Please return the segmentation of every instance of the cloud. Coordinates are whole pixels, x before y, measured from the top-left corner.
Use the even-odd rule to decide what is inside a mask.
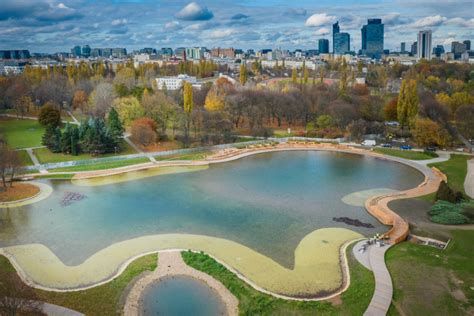
[[[191,2],[176,14],[176,16],[178,19],[190,21],[198,21],[209,20],[213,18],[214,16],[212,12],[206,7],[202,7],[198,4],[195,2]]]
[[[459,17],[455,17],[457,18],[454,18],[446,20],[445,24],[449,24],[458,26],[470,28],[474,28],[474,18],[468,19],[464,19]]]
[[[249,18],[249,16],[244,14],[238,13],[240,14],[236,14],[230,18],[232,19],[230,20],[243,20]]]
[[[336,17],[334,16],[330,16],[325,13],[320,13],[322,14],[314,14],[307,19],[305,23],[305,26],[314,27],[316,27],[324,25],[335,22],[336,21]]]
[[[330,32],[331,31],[327,28],[321,28],[317,30],[314,34],[314,35],[319,36],[328,35]]]
[[[429,27],[434,27],[439,26],[448,19],[445,17],[440,16],[442,15],[436,15],[434,16],[430,16],[420,19],[416,21],[412,24],[412,27],[418,28]]]
[[[207,31],[206,37],[212,39],[221,39],[235,34],[237,30],[233,29],[218,29],[208,32]]]
[[[181,24],[180,26],[179,22],[175,21],[170,21],[165,24],[165,29],[168,30],[176,30],[181,29]]]
[[[124,19],[114,19],[111,23],[112,26],[116,26],[125,25],[128,23],[127,19],[123,18]]]
[[[298,17],[305,16],[307,15],[307,11],[306,9],[298,8],[291,8],[286,11],[286,15]]]

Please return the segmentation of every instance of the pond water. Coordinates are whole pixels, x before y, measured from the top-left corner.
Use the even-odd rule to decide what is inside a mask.
[[[141,314],[145,316],[165,315],[168,316],[204,316],[225,315],[226,311],[225,306],[216,292],[203,282],[186,276],[176,276],[161,280],[148,286],[144,291],[142,295]]]
[[[341,227],[351,229],[365,235],[372,235],[387,229],[361,207],[345,204],[340,199],[351,192],[379,188],[387,188],[400,190],[413,187],[422,182],[424,176],[416,170],[401,164],[365,156],[335,152],[302,151],[260,154],[228,163],[211,165],[207,170],[185,173],[164,175],[126,182],[100,186],[79,186],[67,181],[48,182],[54,189],[53,194],[45,200],[28,206],[10,209],[0,209],[0,247],[20,244],[39,243],[46,245],[67,265],[79,264],[97,251],[116,242],[147,235],[169,233],[188,233],[219,237],[232,240],[245,245],[288,267],[293,266],[294,250],[303,237],[318,228],[331,227]],[[347,217],[372,224],[374,228],[350,226],[342,222],[333,221],[333,217]],[[65,196],[72,196],[76,197],[67,203],[63,200]]]

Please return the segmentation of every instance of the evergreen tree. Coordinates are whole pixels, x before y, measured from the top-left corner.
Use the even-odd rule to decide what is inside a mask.
[[[118,112],[112,107],[110,111],[109,112],[107,120],[107,126],[112,137],[117,139],[123,136],[124,129],[121,122],[119,118]]]
[[[70,124],[68,122],[65,127],[64,131],[61,136],[61,152],[68,154],[69,154],[72,152],[71,147],[71,141],[72,129]]]

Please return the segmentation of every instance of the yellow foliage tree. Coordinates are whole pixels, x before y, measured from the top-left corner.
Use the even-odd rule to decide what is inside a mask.
[[[444,127],[443,127],[436,122],[431,120],[427,118],[417,118],[413,127],[411,131],[417,144],[423,147],[437,145],[435,146],[445,147],[448,143],[450,139],[449,134]]]
[[[119,116],[120,120],[125,127],[129,127],[134,120],[144,116],[144,110],[137,98],[130,96],[132,97],[126,97],[118,98],[114,100],[113,105],[117,112]]]

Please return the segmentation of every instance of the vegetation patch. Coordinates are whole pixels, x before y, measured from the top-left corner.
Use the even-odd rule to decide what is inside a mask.
[[[0,202],[9,202],[21,200],[27,198],[34,196],[39,193],[40,188],[35,185],[27,183],[16,183],[15,181],[13,187],[9,187],[8,190],[4,191],[0,187]]]
[[[9,147],[14,148],[24,148],[40,146],[42,145],[42,136],[45,130],[46,129],[36,121],[27,119],[10,119],[0,118],[0,134],[4,135]]]
[[[445,251],[435,248],[406,242],[396,245],[390,249],[386,255],[386,262],[393,280],[394,288],[394,295],[393,300],[406,315],[466,315],[471,313],[474,305],[474,292],[471,287],[474,282],[474,266],[472,262],[472,255],[474,251],[474,230],[455,230],[451,232],[453,238]],[[388,315],[399,315],[393,304]]]
[[[438,157],[437,153],[423,151],[425,152],[415,151],[403,150],[387,148],[374,148],[373,151],[379,153],[383,154],[397,157],[412,160],[426,160]]]
[[[467,160],[471,159],[471,156],[461,155],[455,155],[453,154],[449,160],[444,162],[429,164],[428,166],[437,168],[447,176],[448,180],[448,185],[455,191],[462,192],[465,196],[464,185],[465,179],[467,172]]]
[[[200,152],[188,153],[175,155],[161,156],[155,156],[154,158],[159,161],[168,160],[172,161],[175,160],[202,160],[204,159],[212,153],[208,151],[202,151]]]
[[[126,287],[132,280],[143,272],[155,270],[157,265],[157,254],[151,254],[137,259],[130,263],[123,273],[113,280],[103,285],[92,288],[87,290],[71,292],[55,292],[33,289],[29,288],[21,293],[23,298],[31,298],[66,307],[78,311],[87,315],[115,315],[120,314],[118,303],[121,296]],[[0,298],[6,296],[10,293],[19,292],[15,289],[22,283],[15,270],[6,257],[0,255],[0,294]]]
[[[148,158],[144,157],[128,159],[99,163],[79,165],[75,166],[58,168],[53,169],[49,169],[50,172],[71,172],[90,171],[110,169],[129,166],[137,164],[146,163],[151,161]]]
[[[75,174],[72,173],[68,174],[55,174],[49,173],[51,174],[47,174],[35,176],[36,179],[43,179],[60,180],[69,180],[73,178]]]

